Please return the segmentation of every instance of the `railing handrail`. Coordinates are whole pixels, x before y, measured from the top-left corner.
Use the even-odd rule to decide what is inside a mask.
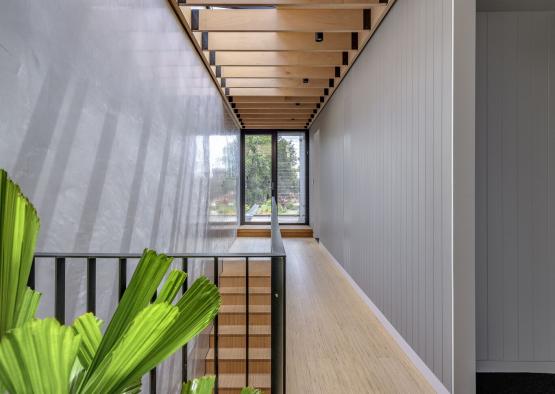
[[[235,253],[213,253],[215,252],[207,253],[202,252],[200,253],[166,253],[165,256],[176,258],[230,258],[243,258],[247,257],[252,258],[260,258],[283,257],[284,255],[278,253],[264,252],[242,253],[241,252]],[[116,258],[139,259],[142,257],[142,253],[72,253],[74,252],[64,253],[36,252],[35,255],[36,258],[81,258],[118,259]]]
[[[272,197],[272,203],[271,226],[271,252],[272,256],[277,257],[281,257],[285,256],[285,251],[279,225],[278,208],[277,203],[275,197]]]

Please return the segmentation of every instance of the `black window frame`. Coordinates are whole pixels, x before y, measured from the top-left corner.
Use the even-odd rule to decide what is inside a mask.
[[[271,135],[272,147],[272,175],[271,196],[277,200],[278,188],[279,188],[278,181],[277,152],[278,133],[285,133],[289,132],[296,133],[304,133],[306,150],[305,181],[305,221],[300,223],[282,223],[289,225],[309,225],[310,220],[309,212],[310,214],[309,178],[310,156],[309,131],[305,129],[242,129],[240,137],[240,225],[268,225],[272,223],[268,222],[245,222],[245,188],[246,184],[245,179],[245,135]]]

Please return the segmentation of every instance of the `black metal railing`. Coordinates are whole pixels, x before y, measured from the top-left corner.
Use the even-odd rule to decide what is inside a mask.
[[[285,393],[285,346],[286,342],[285,293],[286,257],[278,222],[277,205],[273,197],[272,202],[271,251],[266,253],[187,253],[167,254],[175,260],[180,258],[183,271],[188,272],[192,264],[192,260],[213,260],[214,284],[219,286],[220,263],[228,259],[243,259],[245,263],[245,371],[245,385],[251,384],[249,377],[249,306],[250,302],[249,285],[249,264],[252,258],[271,260],[271,391],[278,394]],[[66,295],[66,265],[76,261],[86,261],[86,306],[87,312],[96,313],[96,276],[98,260],[107,259],[117,261],[118,265],[118,301],[120,300],[127,286],[127,274],[129,260],[138,260],[143,255],[135,253],[36,253],[29,280],[29,287],[35,288],[36,264],[45,264],[49,261],[53,262],[55,274],[54,282],[54,303],[55,317],[61,322],[67,324],[65,311]],[[217,315],[213,324],[214,374],[216,378],[215,394],[218,393],[219,361],[218,357],[219,345],[219,315]],[[188,379],[187,356],[187,344],[182,350],[182,360],[181,377],[184,382]],[[150,371],[150,394],[156,394],[157,370]],[[187,291],[188,283],[188,278],[183,285],[183,292]]]

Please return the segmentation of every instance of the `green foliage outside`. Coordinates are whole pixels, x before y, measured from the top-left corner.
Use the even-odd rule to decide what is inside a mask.
[[[245,211],[249,211],[254,205],[258,205],[257,215],[271,215],[271,177],[272,173],[271,166],[271,135],[247,135],[245,139],[245,181],[246,185],[245,196]],[[278,169],[279,185],[278,208],[279,214],[299,214],[299,202],[298,198],[299,184],[299,158],[293,142],[285,138],[278,138],[277,148],[278,152]]]

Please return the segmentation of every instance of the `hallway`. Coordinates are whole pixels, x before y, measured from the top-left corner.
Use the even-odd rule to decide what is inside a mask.
[[[433,391],[420,372],[416,369],[379,322],[343,275],[313,239],[283,239],[287,255],[287,390],[292,393],[367,393],[371,392],[392,393],[429,393]]]

